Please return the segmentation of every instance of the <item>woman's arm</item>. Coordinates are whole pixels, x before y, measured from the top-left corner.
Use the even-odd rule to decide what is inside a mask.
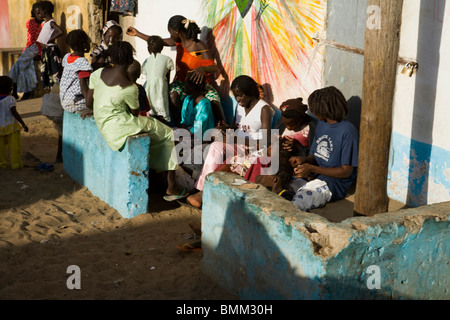
[[[215,63],[211,65],[207,66],[202,66],[192,70],[188,72],[190,72],[194,73],[193,77],[193,81],[197,83],[198,83],[202,82],[206,74],[212,74],[218,72],[218,68]],[[199,41],[195,47],[195,51],[202,51],[201,54],[203,59],[208,60],[212,60],[212,58],[209,53],[209,51],[205,43],[201,41]]]
[[[135,28],[131,26],[129,26],[126,31],[127,35],[132,36],[136,36],[140,38],[145,41],[148,41],[149,36],[143,33],[142,33]],[[174,46],[176,45],[175,41],[170,38],[164,38],[163,41],[165,46]]]
[[[272,109],[269,105],[265,105],[262,109],[261,112],[261,121],[262,125],[261,128],[263,131],[263,139],[260,143],[260,141],[258,141],[258,150],[262,148],[264,146],[259,144],[266,144],[265,145],[265,147],[269,147],[271,144],[271,139],[272,117]]]

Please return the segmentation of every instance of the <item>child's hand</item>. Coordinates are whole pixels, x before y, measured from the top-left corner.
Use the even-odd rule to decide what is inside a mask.
[[[126,35],[132,36],[136,36],[137,34],[137,30],[133,27],[129,26],[127,29],[126,33],[128,34]]]
[[[294,169],[294,174],[295,174],[297,178],[307,178],[312,172],[312,168],[310,164],[306,163],[299,165],[295,168]]]
[[[80,116],[82,119],[83,120],[88,116],[94,115],[93,114],[93,110],[89,109],[88,110],[84,110],[80,112]]]
[[[303,163],[302,158],[303,157],[297,156],[292,156],[294,157],[290,157],[289,162],[291,165],[291,166],[295,168],[296,167],[302,164]]]
[[[30,129],[26,126],[28,125],[23,124],[22,127],[25,132],[28,132],[29,130]]]
[[[296,140],[291,137],[288,136],[284,137],[282,145],[283,149],[289,152],[293,152],[292,151],[297,149],[296,144],[297,140]]]

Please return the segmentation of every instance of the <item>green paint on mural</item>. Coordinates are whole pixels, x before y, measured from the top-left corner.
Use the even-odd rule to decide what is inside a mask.
[[[241,14],[241,17],[244,18],[250,9],[253,2],[253,0],[235,0],[235,2]]]

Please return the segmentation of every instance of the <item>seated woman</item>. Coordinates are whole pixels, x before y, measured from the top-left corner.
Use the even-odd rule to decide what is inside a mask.
[[[213,81],[210,77],[219,70],[209,53],[209,50],[204,42],[198,39],[198,35],[201,31],[196,22],[188,19],[180,15],[175,15],[169,19],[168,26],[168,30],[170,34],[170,38],[163,39],[165,46],[176,46],[177,53],[176,60],[176,73],[173,81],[170,85],[171,116],[177,125],[180,121],[181,108],[186,95],[184,82],[188,72],[193,71],[194,82],[201,82],[204,78],[206,82],[204,96],[211,101],[213,112],[215,116],[215,125],[219,121],[225,119],[222,108],[219,95],[212,85]],[[127,34],[131,36],[136,36],[146,41],[148,40],[149,36],[140,32],[132,26],[127,29]]]
[[[172,157],[172,149],[174,148],[173,131],[155,118],[139,116],[138,88],[127,76],[127,69],[134,62],[133,53],[133,48],[130,43],[123,41],[116,41],[109,49],[113,67],[109,68],[101,68],[91,74],[88,93],[87,106],[93,106],[93,112],[97,126],[109,147],[114,151],[119,150],[124,146],[128,137],[141,133],[146,133],[150,136],[149,167],[158,171],[167,171],[167,186],[165,200],[172,201],[187,196],[184,189],[181,193],[175,181],[175,171],[178,165],[176,157]]]
[[[228,128],[225,124],[221,124],[223,129],[236,129],[232,142],[229,140],[213,142],[210,146],[199,178],[195,187],[199,192],[187,198],[187,202],[194,207],[201,207],[202,203],[202,193],[206,175],[213,172],[227,160],[229,161],[232,159],[224,159],[225,155],[237,156],[243,158],[251,152],[255,155],[270,145],[270,134],[273,114],[273,110],[265,101],[260,99],[260,94],[257,83],[249,76],[243,75],[235,78],[231,85],[231,89],[238,103],[232,128]],[[236,138],[244,140],[244,144],[236,144]],[[255,150],[248,150],[251,145],[257,146]]]

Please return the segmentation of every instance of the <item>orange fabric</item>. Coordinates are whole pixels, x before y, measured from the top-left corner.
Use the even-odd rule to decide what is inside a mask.
[[[214,59],[204,59],[200,56],[193,55],[187,50],[183,47],[181,43],[177,43],[176,71],[176,75],[175,76],[174,81],[180,81],[185,82],[187,72],[196,68],[204,66],[209,66],[214,65]],[[210,82],[210,80],[207,76],[207,82]]]

